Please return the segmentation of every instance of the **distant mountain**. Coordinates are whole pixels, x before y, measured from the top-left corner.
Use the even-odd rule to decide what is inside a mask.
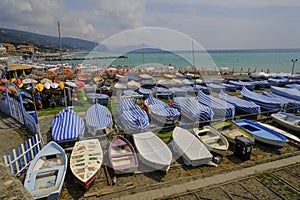
[[[59,49],[60,47],[59,42],[59,38],[57,37],[49,36],[23,31],[11,29],[3,28],[0,27],[0,42],[3,43],[24,44],[28,44],[40,47],[44,47],[48,48]],[[62,37],[62,45],[63,49],[74,50],[88,51],[92,50],[95,46],[98,46],[97,49],[106,50],[108,49],[103,45],[93,42],[81,39],[68,37]]]

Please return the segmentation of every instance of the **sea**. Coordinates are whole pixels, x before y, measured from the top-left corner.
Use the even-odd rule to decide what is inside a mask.
[[[233,68],[235,72],[260,71],[277,73],[278,72],[290,73],[294,64],[294,73],[300,74],[300,48],[298,49],[261,49],[239,50],[219,50],[197,51],[168,51],[142,50],[130,52],[93,52],[81,54],[73,54],[68,56],[80,57],[89,56],[102,56],[107,58],[105,59],[82,60],[66,61],[67,63],[73,64],[94,65],[107,67],[108,66],[133,66],[135,67],[140,66],[144,67],[153,66],[157,67],[160,66],[173,66],[177,69],[183,70],[189,66],[194,66],[199,70],[217,70],[221,68],[223,69],[227,68],[230,72]],[[114,56],[120,58],[107,59],[108,56]],[[297,61],[293,63],[292,60],[297,60]]]

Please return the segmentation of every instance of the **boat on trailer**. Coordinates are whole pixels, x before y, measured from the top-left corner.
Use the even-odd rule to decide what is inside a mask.
[[[103,159],[103,154],[102,149],[100,143],[98,139],[89,139],[87,140],[77,141],[75,144],[70,157],[70,168],[72,172],[76,178],[79,184],[83,186],[86,190],[90,187],[96,178],[99,170],[101,166]]]
[[[42,149],[31,162],[27,171],[24,183],[24,187],[28,190],[35,199],[45,198],[50,199],[58,199],[60,195],[64,181],[66,173],[68,160],[67,156],[63,148],[53,141],[52,141],[42,148]]]

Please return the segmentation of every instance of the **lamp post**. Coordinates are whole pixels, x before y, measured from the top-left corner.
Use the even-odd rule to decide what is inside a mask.
[[[292,64],[292,71],[291,76],[293,76],[295,63],[295,62],[299,61],[297,59],[293,59],[291,60]]]

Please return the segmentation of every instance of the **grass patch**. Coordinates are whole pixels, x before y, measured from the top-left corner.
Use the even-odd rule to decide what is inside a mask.
[[[172,131],[165,133],[158,133],[156,134],[159,138],[163,139],[161,138],[172,138]]]

